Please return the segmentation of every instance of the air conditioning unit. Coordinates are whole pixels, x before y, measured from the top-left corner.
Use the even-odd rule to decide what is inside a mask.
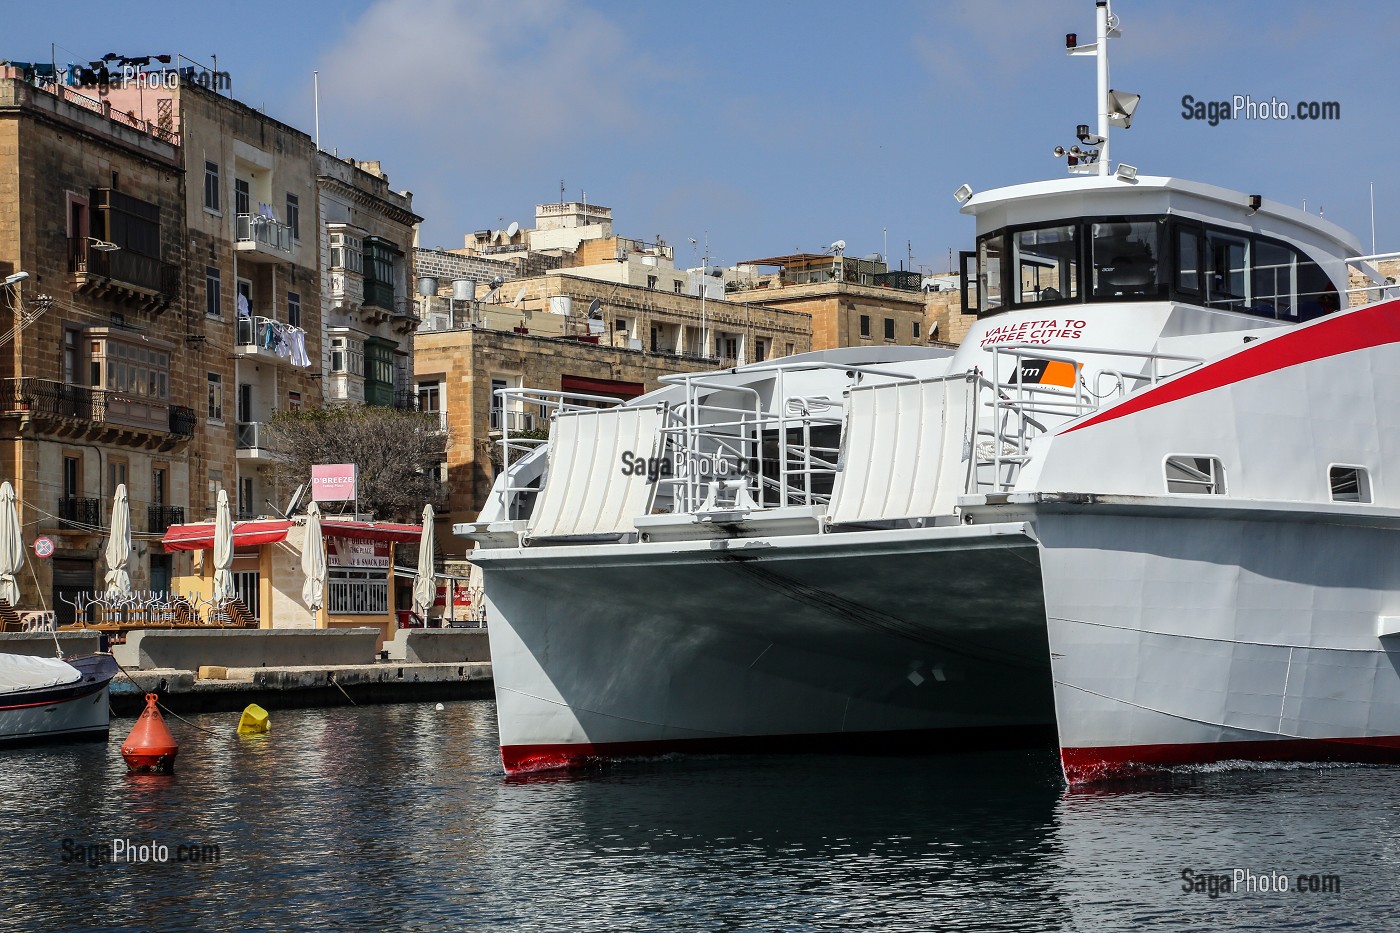
[[[450,329],[451,325],[451,319],[449,314],[441,313],[435,313],[430,317],[431,329],[435,331],[445,331]]]

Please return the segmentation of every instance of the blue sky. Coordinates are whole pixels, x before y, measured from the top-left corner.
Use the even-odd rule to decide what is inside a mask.
[[[1093,61],[1064,55],[1064,33],[1093,36],[1091,0],[928,2],[632,4],[579,0],[457,3],[446,0],[344,0],[335,4],[246,1],[239,4],[29,4],[8,9],[3,58],[43,61],[57,42],[59,61],[176,51],[231,72],[234,96],[310,133],[313,123],[312,71],[321,71],[321,146],[359,159],[382,159],[394,188],[413,190],[426,246],[459,246],[464,232],[532,221],[534,204],[566,196],[611,206],[620,235],[676,243],[678,265],[697,264],[687,239],[709,237],[712,258],[723,263],[846,242],[851,255],[888,250],[893,266],[913,253],[913,265],[943,272],[949,250],[969,247],[973,221],[959,214],[950,193],[964,181],[979,189],[1063,175],[1050,149],[1071,143],[1074,124],[1094,122]],[[1144,96],[1133,127],[1115,134],[1113,155],[1143,171],[1198,179],[1325,212],[1370,246],[1369,184],[1374,181],[1379,249],[1400,249],[1400,64],[1393,50],[1400,35],[1400,6],[1388,2],[1262,3],[1120,1],[1114,5],[1125,35],[1112,43],[1112,86]],[[1338,122],[1201,122],[1182,119],[1181,97],[1261,99],[1339,101]]]

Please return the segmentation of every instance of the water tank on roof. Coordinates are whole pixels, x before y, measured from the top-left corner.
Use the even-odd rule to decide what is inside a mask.
[[[550,313],[566,316],[570,315],[572,311],[572,296],[551,296],[549,299],[549,309]]]
[[[476,294],[476,280],[467,278],[460,278],[452,281],[452,297],[454,301],[469,301],[474,299]]]
[[[419,295],[426,297],[437,295],[439,284],[438,278],[434,276],[423,276],[418,278],[417,285]]]

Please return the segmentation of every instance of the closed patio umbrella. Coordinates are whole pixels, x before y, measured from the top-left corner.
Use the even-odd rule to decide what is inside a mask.
[[[302,593],[304,602],[312,611],[319,610],[323,605],[327,570],[327,566],[321,527],[321,517],[319,506],[313,501],[308,508],[302,556],[302,570],[305,576]]]
[[[126,484],[118,484],[114,497],[109,533],[104,553],[104,559],[107,569],[105,575],[105,591],[108,596],[131,596],[132,588],[128,567],[131,555],[131,534],[130,511]]]
[[[15,490],[9,481],[4,481],[0,486],[0,597],[14,607],[18,605],[20,594],[17,575],[24,561],[24,547],[21,528],[17,513]]]
[[[426,504],[422,513],[422,531],[420,539],[416,579],[413,588],[413,604],[414,612],[426,620],[427,614],[436,597],[436,586],[434,566],[435,560],[434,533],[434,512],[431,504]]]
[[[213,544],[214,578],[213,583],[213,602],[223,603],[233,599],[236,594],[231,568],[234,554],[233,527],[227,491],[220,488],[217,499],[216,515]]]

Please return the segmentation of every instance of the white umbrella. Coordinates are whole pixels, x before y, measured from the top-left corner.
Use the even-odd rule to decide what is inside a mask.
[[[308,508],[302,556],[302,570],[305,578],[302,593],[304,602],[313,611],[321,608],[324,601],[324,592],[327,573],[327,567],[321,528],[321,515],[318,505],[313,501]]]
[[[419,547],[417,570],[417,577],[413,589],[413,611],[426,620],[427,614],[436,597],[436,586],[434,566],[435,560],[434,533],[433,535],[434,515],[432,505],[424,505],[422,516],[422,529]]]
[[[10,482],[5,480],[0,486],[0,597],[14,607],[18,605],[20,593],[16,575],[24,563],[24,544],[16,507],[16,494]]]
[[[235,597],[236,593],[231,569],[234,553],[233,530],[228,496],[226,490],[221,488],[218,492],[213,546],[214,575],[213,586],[213,601],[217,603],[227,602]]]
[[[127,489],[124,483],[118,485],[115,491],[108,539],[104,552],[104,560],[106,564],[105,585],[106,594],[110,596],[131,596],[132,588],[128,567],[131,555],[131,535],[130,512]]]

